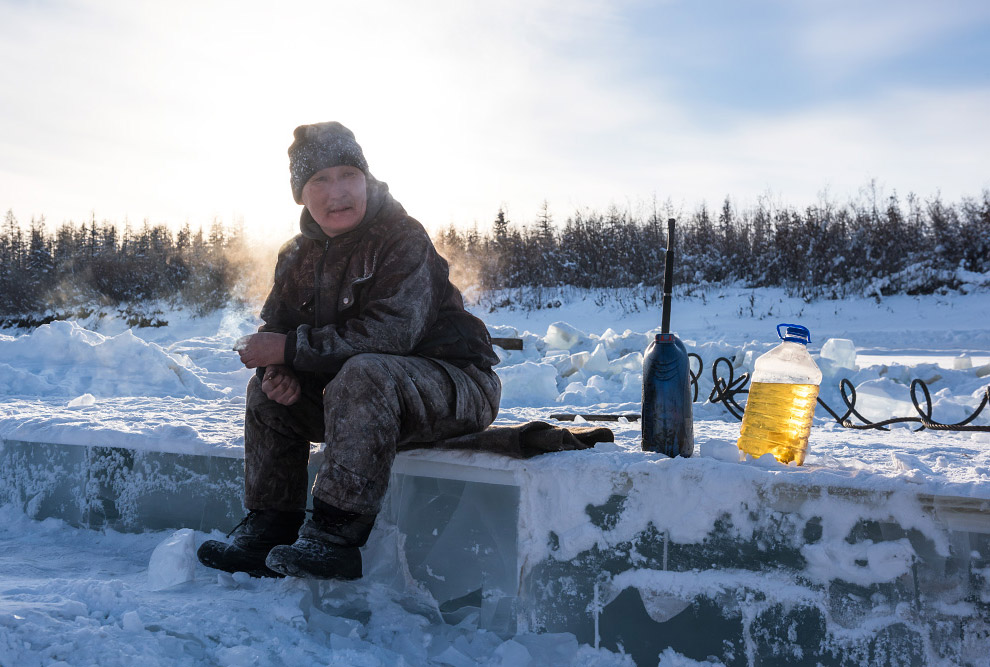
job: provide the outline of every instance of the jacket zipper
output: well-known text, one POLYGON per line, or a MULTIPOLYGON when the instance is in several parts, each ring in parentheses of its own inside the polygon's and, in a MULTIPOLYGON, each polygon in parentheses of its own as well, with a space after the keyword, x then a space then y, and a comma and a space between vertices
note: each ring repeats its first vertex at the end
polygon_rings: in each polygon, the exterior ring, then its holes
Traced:
POLYGON ((330 245, 330 240, 325 241, 325 246, 319 263, 316 268, 315 275, 315 300, 314 323, 314 328, 320 328, 319 318, 321 302, 321 279, 330 245))

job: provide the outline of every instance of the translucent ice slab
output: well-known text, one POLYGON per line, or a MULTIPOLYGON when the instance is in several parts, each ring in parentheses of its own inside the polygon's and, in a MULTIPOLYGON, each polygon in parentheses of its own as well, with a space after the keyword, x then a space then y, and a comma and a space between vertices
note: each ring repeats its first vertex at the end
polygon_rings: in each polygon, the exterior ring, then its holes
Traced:
MULTIPOLYGON (((667 647, 691 658, 737 664, 981 664, 990 638, 990 499, 918 494, 909 483, 828 473, 779 476, 758 468, 708 459, 643 459, 623 453, 578 452, 517 461, 491 455, 418 450, 397 456, 388 497, 365 555, 367 577, 430 593, 446 622, 471 624, 508 636, 523 633, 572 633, 579 641, 627 651, 639 664, 654 664, 667 647)), ((78 525, 129 530, 172 528, 229 529, 243 516, 241 459, 11 441, 0 442, 0 502, 19 502, 35 517, 58 516, 78 525)), ((319 464, 319 453, 313 453, 310 472, 319 464)))

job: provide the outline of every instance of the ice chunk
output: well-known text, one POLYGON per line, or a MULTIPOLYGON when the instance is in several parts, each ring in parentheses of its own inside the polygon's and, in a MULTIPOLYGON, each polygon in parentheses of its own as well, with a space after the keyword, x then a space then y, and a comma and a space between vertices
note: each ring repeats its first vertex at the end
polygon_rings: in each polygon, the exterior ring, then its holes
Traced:
POLYGON ((231 647, 222 647, 216 651, 217 663, 223 667, 248 667, 265 663, 265 655, 263 650, 257 646, 235 646, 231 647))
POLYGON ((318 629, 329 635, 337 635, 341 637, 353 639, 360 639, 362 626, 360 622, 349 618, 338 616, 328 614, 319 609, 314 607, 309 612, 308 625, 310 629, 318 629))
POLYGON ((566 378, 576 372, 579 368, 573 355, 569 355, 565 353, 560 355, 545 358, 545 361, 552 363, 559 373, 560 377, 566 378))
POLYGON ((144 630, 144 623, 137 611, 132 610, 124 613, 121 618, 122 629, 127 632, 134 633, 140 632, 144 630))
POLYGON ((67 407, 72 408, 93 406, 96 402, 95 397, 89 393, 84 393, 84 394, 69 401, 67 407))
POLYGON ((493 345, 493 349, 498 357, 499 359, 498 364, 504 366, 511 357, 511 351, 505 350, 497 345, 493 345))
POLYGON ((179 529, 155 548, 150 559, 148 573, 149 587, 153 590, 161 590, 194 580, 196 559, 194 533, 193 529, 179 529))
POLYGON ((679 614, 691 604, 691 600, 686 600, 660 592, 651 590, 639 590, 640 596, 648 615, 652 619, 658 623, 664 623, 679 614))
POLYGON ((440 664, 449 665, 452 667, 475 667, 478 662, 452 646, 448 646, 443 652, 435 656, 434 660, 440 664))
MULTIPOLYGON (((973 407, 966 404, 966 399, 959 397, 954 397, 950 388, 944 388, 934 394, 933 407, 933 414, 938 421, 949 424, 960 422, 970 415, 973 411, 973 407)), ((982 399, 982 390, 978 395, 973 397, 975 399, 982 399)))
POLYGON ((487 324, 487 328, 491 336, 496 337, 520 337, 520 331, 515 327, 508 325, 497 325, 487 324))
POLYGON ((602 376, 596 375, 589 379, 587 384, 582 384, 578 382, 571 382, 560 395, 556 397, 556 402, 566 405, 586 405, 609 400, 608 392, 609 384, 602 376))
POLYGON ((641 400, 642 396, 642 372, 629 372, 622 376, 622 386, 620 390, 620 395, 619 400, 631 402, 641 400))
POLYGON ((585 334, 569 324, 559 321, 550 325, 544 340, 549 348, 558 349, 569 350, 579 343, 581 339, 585 334))
POLYGON ((503 665, 507 667, 525 667, 531 663, 532 657, 528 649, 520 643, 510 639, 496 648, 493 655, 493 659, 489 664, 498 665, 503 665))
POLYGON ((632 352, 610 362, 608 368, 609 375, 622 374, 633 372, 641 372, 643 367, 643 354, 640 352, 632 352))
POLYGON ((645 350, 654 337, 640 332, 634 332, 627 328, 621 335, 608 336, 609 330, 602 335, 601 342, 605 344, 607 349, 611 355, 618 357, 635 352, 641 352, 645 350))
POLYGON ((606 373, 609 369, 609 360, 604 345, 599 342, 582 367, 589 373, 606 373))
POLYGON ((608 347, 611 348, 614 344, 618 337, 618 333, 614 331, 610 326, 603 332, 599 338, 600 341, 608 347))
POLYGON ((557 377, 557 370, 553 365, 545 363, 537 363, 529 361, 503 368, 496 367, 496 371, 502 383, 501 405, 506 406, 535 406, 551 404, 556 400, 558 394, 556 381, 557 377))
POLYGON ((610 387, 608 380, 601 375, 593 375, 587 382, 588 387, 604 391, 608 391, 610 387))
POLYGON ((514 637, 513 641, 517 642, 527 649, 532 659, 532 664, 541 665, 559 665, 574 664, 574 658, 580 647, 575 636, 570 633, 541 633, 539 634, 525 634, 514 637))
MULTIPOLYGON (((756 359, 763 353, 752 349, 739 349, 731 356, 733 368, 737 369, 741 372, 752 372, 754 368, 756 359)), ((721 356, 728 356, 713 350, 699 350, 698 353, 704 358, 709 357, 715 354, 714 358, 721 356)))
POLYGON ((909 388, 888 378, 881 378, 865 381, 856 387, 856 410, 867 419, 874 422, 894 418, 916 416, 917 412, 911 402, 909 388))
POLYGON ((837 366, 851 370, 857 370, 856 361, 856 351, 853 341, 848 339, 834 338, 830 338, 823 344, 820 355, 822 358, 830 360, 837 366))
POLYGON ((570 362, 575 370, 579 370, 583 368, 589 360, 591 353, 586 351, 582 351, 570 355, 570 362))
POLYGON ((973 366, 971 357, 965 355, 961 355, 953 359, 952 366, 953 370, 970 370, 973 366))

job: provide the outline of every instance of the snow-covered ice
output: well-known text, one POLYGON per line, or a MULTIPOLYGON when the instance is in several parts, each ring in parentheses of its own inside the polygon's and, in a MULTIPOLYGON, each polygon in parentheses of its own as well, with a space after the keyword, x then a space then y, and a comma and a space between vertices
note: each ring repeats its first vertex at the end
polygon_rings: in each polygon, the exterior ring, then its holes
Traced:
MULTIPOLYGON (((460 625, 443 624, 428 594, 413 596, 371 576, 356 583, 319 585, 218 575, 190 560, 190 546, 208 536, 190 531, 125 534, 81 530, 52 519, 29 521, 20 506, 2 507, 0 562, 0 664, 202 664, 258 664, 279 661, 307 664, 629 664, 629 657, 596 649, 559 634, 498 637, 468 618, 460 625)), ((922 495, 990 499, 990 433, 847 431, 819 410, 805 467, 793 468, 768 460, 741 460, 735 446, 739 425, 720 405, 695 403, 696 454, 689 462, 641 452, 637 422, 611 423, 617 440, 592 450, 536 459, 523 466, 541 483, 519 501, 528 518, 519 553, 535 561, 549 557, 548 531, 554 533, 553 558, 565 559, 634 539, 647 521, 681 544, 702 541, 715 523, 728 514, 742 532, 759 528, 740 502, 758 489, 839 487, 907 498, 922 495), (629 480, 617 524, 590 524, 585 507, 608 507, 620 477, 629 480), (637 480, 662 474, 671 503, 661 506, 637 480)), ((251 373, 240 367, 232 345, 258 323, 249 313, 230 311, 202 319, 172 313, 168 328, 129 330, 118 322, 58 322, 30 331, 4 331, 0 338, 0 440, 110 447, 172 453, 236 456, 242 448, 243 389, 251 373)), ((907 392, 912 378, 930 382, 935 420, 952 423, 972 413, 990 381, 990 329, 980 314, 990 312, 989 294, 805 302, 776 291, 714 290, 703 295, 674 298, 673 329, 706 364, 698 392, 702 401, 711 389, 710 365, 717 356, 731 360, 737 374, 750 371, 757 356, 774 345, 777 322, 797 322, 810 327, 824 377, 821 397, 839 409, 838 380, 847 377, 857 389, 859 411, 873 419, 915 415, 907 392)), ((523 350, 499 351, 504 392, 498 423, 515 423, 559 412, 639 412, 642 353, 659 323, 657 312, 619 313, 600 308, 590 296, 552 310, 479 312, 495 336, 521 336, 523 350)), ((801 547, 810 578, 873 585, 902 577, 917 556, 906 540, 843 542, 839 537, 801 547)), ((673 614, 684 595, 760 585, 793 602, 808 594, 756 573, 725 572, 722 579, 641 568, 613 578, 599 603, 605 605, 633 581, 651 618, 673 614), (672 601, 671 590, 689 591, 672 601)), ((823 531, 842 536, 865 511, 830 497, 816 509, 823 531)), ((938 544, 938 536, 907 500, 884 508, 938 544)), ((700 664, 666 650, 657 656, 659 664, 700 664)), ((455 453, 463 462, 484 464, 484 455, 455 453)), ((974 423, 990 424, 990 409, 974 423)))
MULTIPOLYGON (((457 626, 444 624, 429 596, 408 597, 369 577, 353 583, 255 579, 211 571, 197 565, 192 578, 159 591, 149 584, 149 563, 162 545, 175 541, 170 531, 129 534, 73 528, 56 519, 33 521, 12 505, 0 506, 0 665, 8 666, 61 665, 105 667, 143 665, 478 665, 539 665, 632 666, 630 658, 578 644, 572 636, 524 634, 507 640, 477 628, 476 619, 469 618, 457 626)), ((175 575, 174 563, 160 566, 175 575)))
MULTIPOLYGON (((0 388, 0 439, 67 444, 115 446, 185 454, 237 455, 242 447, 243 389, 252 373, 240 366, 232 347, 237 339, 258 324, 249 312, 228 312, 201 319, 174 313, 170 327, 119 331, 119 322, 55 322, 32 331, 0 334, 0 363, 13 369, 0 388)), ((711 365, 718 356, 733 360, 736 374, 752 371, 756 357, 776 344, 777 321, 798 321, 807 325, 823 347, 810 346, 824 374, 821 395, 836 411, 844 412, 837 382, 846 377, 858 391, 857 410, 874 420, 916 415, 908 392, 912 378, 928 382, 933 395, 933 418, 948 424, 965 418, 978 406, 990 379, 980 370, 990 358, 990 329, 977 314, 990 312, 990 297, 985 293, 927 297, 893 297, 879 305, 872 299, 808 302, 770 290, 756 293, 757 311, 773 314, 750 318, 749 290, 675 299, 673 325, 690 352, 698 353, 706 363, 699 381, 700 400, 712 390, 711 365), (955 369, 959 353, 974 361, 970 368, 955 369)), ((658 325, 657 312, 625 314, 601 310, 590 299, 543 311, 479 313, 497 336, 521 336, 524 350, 499 350, 503 395, 499 423, 512 423, 560 412, 639 412, 642 354, 658 325), (573 324, 601 322, 601 332, 573 324)), ((840 429, 819 409, 807 464, 812 467, 854 459, 856 467, 889 476, 887 450, 896 449, 916 455, 933 467, 929 492, 943 492, 946 485, 959 485, 954 492, 990 497, 990 456, 980 433, 858 432, 840 429)), ((734 441, 738 426, 720 405, 695 404, 696 438, 734 441)), ((620 430, 619 443, 637 449, 637 425, 620 430)), ((974 424, 990 424, 990 408, 974 424)))

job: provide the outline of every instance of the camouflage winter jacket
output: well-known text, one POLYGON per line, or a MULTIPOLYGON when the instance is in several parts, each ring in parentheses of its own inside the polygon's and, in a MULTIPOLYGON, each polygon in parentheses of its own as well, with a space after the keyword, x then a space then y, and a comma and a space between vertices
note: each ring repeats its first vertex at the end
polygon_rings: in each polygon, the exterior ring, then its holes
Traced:
POLYGON ((462 368, 471 365, 487 370, 497 362, 485 324, 464 310, 461 294, 448 279, 448 262, 438 254, 424 228, 389 194, 387 185, 369 176, 367 213, 357 229, 329 239, 305 208, 300 220, 301 234, 288 241, 280 250, 272 289, 260 313, 264 324, 260 330, 287 334, 285 354, 287 366, 325 378, 336 373, 347 359, 359 353, 379 353, 422 356, 443 360, 462 368))

